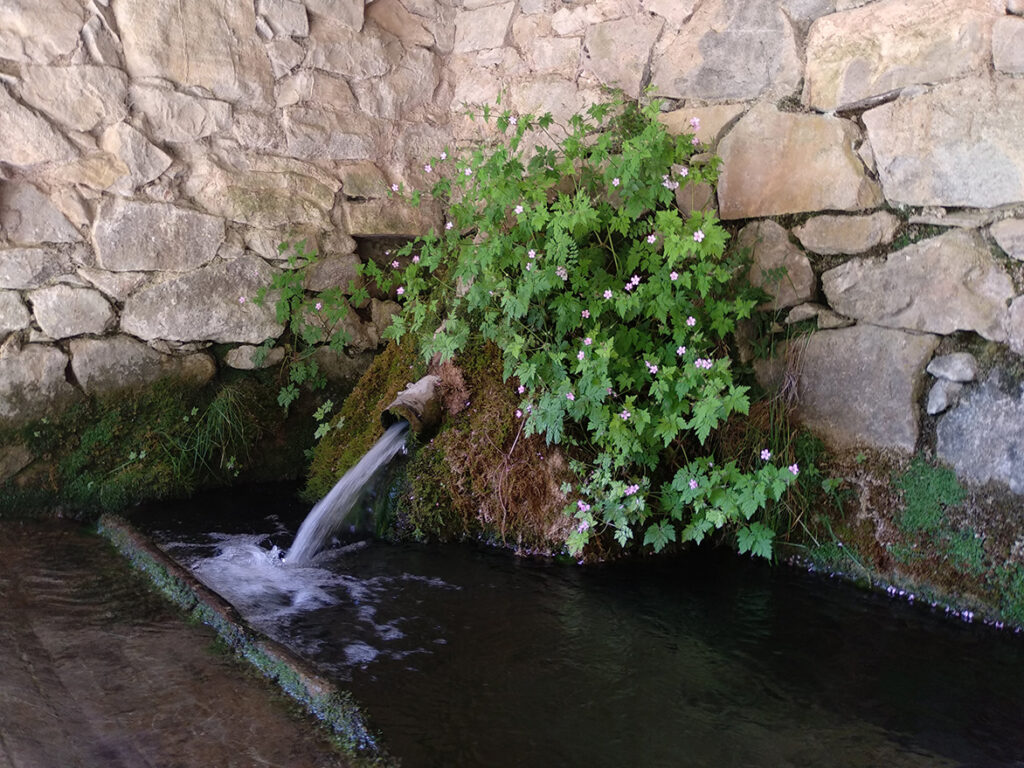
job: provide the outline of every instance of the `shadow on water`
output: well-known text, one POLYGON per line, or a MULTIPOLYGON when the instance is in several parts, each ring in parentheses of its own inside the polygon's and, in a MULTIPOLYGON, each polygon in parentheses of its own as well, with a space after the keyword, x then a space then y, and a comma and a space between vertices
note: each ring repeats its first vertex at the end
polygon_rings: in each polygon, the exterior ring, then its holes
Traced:
POLYGON ((213 497, 201 506, 164 508, 157 539, 268 633, 294 647, 354 691, 405 766, 639 765, 644 766, 1024 766, 1024 636, 948 620, 925 607, 908 605, 817 577, 712 551, 698 551, 686 557, 581 568, 521 560, 468 547, 395 546, 368 540, 339 544, 299 570, 282 565, 272 546, 285 548, 303 513, 286 497, 257 490, 253 501, 213 497))

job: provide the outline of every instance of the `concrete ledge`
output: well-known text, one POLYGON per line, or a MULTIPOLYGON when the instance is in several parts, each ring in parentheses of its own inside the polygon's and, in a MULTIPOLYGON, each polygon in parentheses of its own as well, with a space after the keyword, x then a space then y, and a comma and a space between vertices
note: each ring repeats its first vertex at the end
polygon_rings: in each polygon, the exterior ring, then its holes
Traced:
POLYGON ((317 673, 310 664, 279 643, 263 635, 248 624, 231 604, 206 586, 123 519, 112 515, 100 517, 97 528, 136 569, 148 575, 160 592, 181 608, 190 618, 211 626, 239 657, 244 658, 323 723, 329 730, 335 742, 348 757, 356 759, 355 766, 391 766, 397 764, 384 750, 379 736, 370 729, 361 710, 351 695, 317 673))

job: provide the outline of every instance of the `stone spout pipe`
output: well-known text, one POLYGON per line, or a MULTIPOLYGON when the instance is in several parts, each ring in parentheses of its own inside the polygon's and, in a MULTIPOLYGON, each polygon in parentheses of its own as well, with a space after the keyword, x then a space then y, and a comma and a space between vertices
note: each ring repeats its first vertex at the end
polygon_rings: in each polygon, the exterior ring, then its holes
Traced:
POLYGON ((381 423, 386 428, 400 420, 406 420, 415 433, 437 426, 441 418, 441 406, 438 387, 441 377, 434 375, 427 375, 398 393, 393 401, 381 412, 381 423))

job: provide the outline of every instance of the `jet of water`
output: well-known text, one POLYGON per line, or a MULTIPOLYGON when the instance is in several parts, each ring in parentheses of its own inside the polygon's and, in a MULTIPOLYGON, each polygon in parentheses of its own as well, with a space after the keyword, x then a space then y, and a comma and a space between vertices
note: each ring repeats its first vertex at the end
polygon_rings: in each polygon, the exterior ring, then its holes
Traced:
POLYGON ((285 562, 292 565, 306 565, 323 547, 335 531, 341 526, 364 491, 378 473, 399 453, 404 450, 408 422, 400 421, 390 426, 373 447, 347 472, 324 498, 316 504, 301 525, 292 547, 288 550, 285 562))

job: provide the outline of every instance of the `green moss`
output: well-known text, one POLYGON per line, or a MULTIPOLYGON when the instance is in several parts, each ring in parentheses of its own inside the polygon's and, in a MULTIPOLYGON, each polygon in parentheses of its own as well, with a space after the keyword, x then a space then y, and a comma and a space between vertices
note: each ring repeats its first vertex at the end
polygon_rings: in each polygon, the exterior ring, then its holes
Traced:
POLYGON ((904 493, 904 509, 899 519, 899 526, 903 532, 911 534, 920 532, 935 533, 943 526, 945 509, 958 505, 966 499, 966 493, 959 483, 954 472, 946 468, 931 466, 918 456, 904 474, 894 479, 894 485, 904 493))

